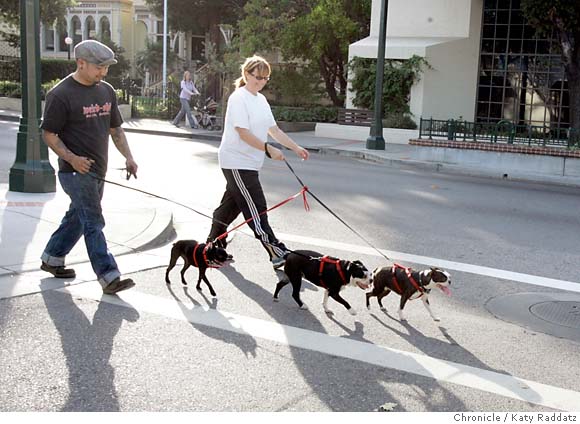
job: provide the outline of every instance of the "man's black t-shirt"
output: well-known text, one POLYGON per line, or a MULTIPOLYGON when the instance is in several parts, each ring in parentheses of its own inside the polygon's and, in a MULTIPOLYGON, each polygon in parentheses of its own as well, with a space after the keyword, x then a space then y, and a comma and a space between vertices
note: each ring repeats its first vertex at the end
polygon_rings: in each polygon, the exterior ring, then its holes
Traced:
MULTIPOLYGON (((90 170, 103 178, 106 174, 108 157, 108 145, 110 129, 121 126, 123 121, 118 108, 116 95, 112 86, 104 81, 91 86, 84 85, 76 81, 71 74, 64 79, 47 94, 41 129, 57 134, 70 151, 77 155, 86 157, 95 160, 90 170)), ((64 172, 74 172, 74 168, 67 162, 59 158, 59 171, 64 172)))

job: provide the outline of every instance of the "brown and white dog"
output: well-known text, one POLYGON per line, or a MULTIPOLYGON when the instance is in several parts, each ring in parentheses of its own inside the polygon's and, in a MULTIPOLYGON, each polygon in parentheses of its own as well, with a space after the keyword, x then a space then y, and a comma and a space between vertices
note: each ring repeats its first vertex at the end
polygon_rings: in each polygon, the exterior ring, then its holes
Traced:
POLYGON ((274 301, 278 301, 278 295, 281 289, 290 282, 293 287, 292 296, 301 309, 307 309, 300 298, 300 290, 303 277, 315 285, 325 289, 323 303, 323 307, 326 313, 330 313, 327 304, 329 296, 344 306, 351 315, 356 315, 356 312, 345 299, 340 296, 340 291, 348 285, 357 286, 365 291, 370 286, 369 277, 369 270, 359 261, 349 261, 328 257, 314 251, 306 250, 298 250, 292 252, 287 256, 284 268, 285 276, 277 285, 274 294, 274 301))
POLYGON ((183 285, 187 285, 184 275, 186 270, 192 265, 199 268, 199 276, 196 287, 197 291, 201 291, 201 281, 203 280, 209 288, 211 295, 215 297, 216 294, 205 274, 207 269, 220 267, 234 258, 226 252, 226 250, 211 243, 199 243, 194 240, 181 240, 173 244, 171 252, 170 262, 166 271, 165 279, 167 284, 170 284, 169 273, 175 265, 178 258, 181 257, 184 261, 184 265, 181 271, 181 280, 183 285))
POLYGON ((431 310, 428 297, 430 292, 433 288, 440 288, 445 294, 450 295, 450 291, 448 287, 451 283, 451 278, 449 273, 441 269, 433 267, 419 272, 409 268, 395 264, 391 267, 375 268, 371 277, 373 288, 371 292, 366 293, 366 304, 368 309, 370 309, 370 298, 376 296, 381 310, 385 311, 386 309, 382 304, 382 298, 386 296, 392 291, 401 296, 398 314, 401 321, 406 321, 403 311, 407 301, 420 298, 434 321, 441 321, 431 310))

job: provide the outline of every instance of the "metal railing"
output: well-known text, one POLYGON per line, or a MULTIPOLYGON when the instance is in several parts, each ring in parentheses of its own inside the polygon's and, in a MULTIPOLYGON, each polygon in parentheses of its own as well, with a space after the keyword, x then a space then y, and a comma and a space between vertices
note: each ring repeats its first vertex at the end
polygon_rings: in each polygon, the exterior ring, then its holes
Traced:
POLYGON ((580 148, 580 130, 572 128, 551 128, 546 126, 516 125, 510 121, 504 120, 494 123, 477 123, 451 119, 446 121, 420 118, 419 138, 444 138, 450 141, 464 141, 488 143, 497 143, 536 146, 549 146, 569 148, 580 148))
POLYGON ((131 96, 131 110, 133 118, 145 118, 168 119, 173 119, 181 107, 179 99, 179 92, 181 91, 170 82, 167 84, 166 97, 164 101, 163 96, 162 87, 155 89, 150 88, 141 96, 131 96))

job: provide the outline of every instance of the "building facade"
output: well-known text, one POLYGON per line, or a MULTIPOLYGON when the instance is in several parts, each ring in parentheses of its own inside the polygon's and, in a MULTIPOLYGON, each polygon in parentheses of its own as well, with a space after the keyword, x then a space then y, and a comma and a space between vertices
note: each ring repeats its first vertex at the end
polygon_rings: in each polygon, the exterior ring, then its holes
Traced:
MULTIPOLYGON (((66 59, 73 56, 74 46, 84 40, 109 38, 117 45, 125 49, 123 54, 134 66, 137 53, 146 48, 148 42, 163 42, 163 21, 150 10, 144 0, 81 0, 73 7, 68 9, 65 17, 51 25, 41 24, 40 33, 41 58, 66 59), (67 38, 71 39, 72 43, 66 44, 67 38)), ((193 61, 204 61, 204 43, 207 39, 205 34, 200 35, 177 33, 170 31, 168 35, 168 46, 188 65, 193 61)), ((0 56, 20 56, 19 49, 11 47, 5 41, 0 41, 0 56)), ((132 66, 134 73, 136 67, 132 66)))
MULTIPOLYGON (((507 120, 522 125, 552 126, 565 127, 569 125, 568 96, 565 74, 556 45, 551 37, 540 38, 525 20, 519 0, 389 0, 388 8, 386 50, 385 58, 407 59, 415 55, 424 57, 431 66, 411 90, 410 108, 414 118, 455 119, 483 122, 496 122, 507 120)), ((370 35, 349 47, 349 58, 358 57, 377 58, 381 0, 373 0, 370 35)), ((347 107, 352 107, 353 94, 348 92, 347 107)))

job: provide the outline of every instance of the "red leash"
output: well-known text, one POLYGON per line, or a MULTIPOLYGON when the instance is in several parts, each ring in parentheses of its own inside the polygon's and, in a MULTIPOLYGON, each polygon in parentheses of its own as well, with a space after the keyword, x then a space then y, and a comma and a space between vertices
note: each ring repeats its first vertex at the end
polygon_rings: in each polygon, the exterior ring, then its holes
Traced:
MULTIPOLYGON (((265 214, 270 211, 286 204, 293 200, 302 195, 303 199, 304 207, 306 211, 310 210, 306 197, 306 191, 308 191, 308 187, 304 186, 301 191, 292 196, 282 201, 268 209, 258 214, 258 217, 265 214)), ((216 241, 226 237, 230 233, 236 230, 251 221, 257 217, 251 217, 233 228, 231 230, 227 231, 219 236, 215 239, 216 241)))

